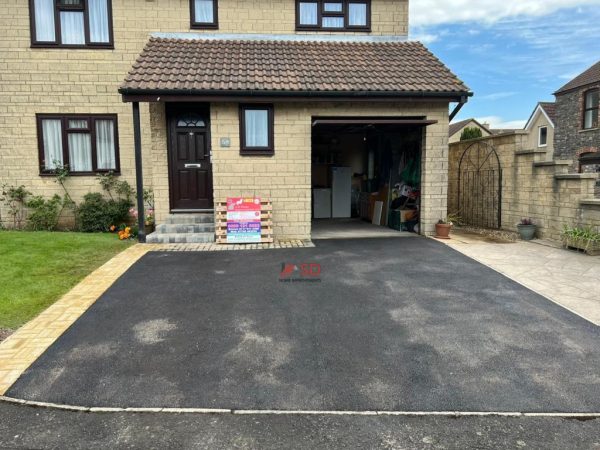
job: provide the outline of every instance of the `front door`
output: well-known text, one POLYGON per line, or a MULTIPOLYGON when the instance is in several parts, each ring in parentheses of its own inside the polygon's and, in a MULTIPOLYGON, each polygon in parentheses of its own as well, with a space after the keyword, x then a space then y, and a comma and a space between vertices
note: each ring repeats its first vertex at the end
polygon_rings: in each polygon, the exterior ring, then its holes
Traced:
POLYGON ((170 146, 169 151, 171 210, 176 211, 187 211, 213 209, 212 163, 211 162, 207 123, 201 115, 193 113, 181 113, 170 118, 169 123, 170 146))

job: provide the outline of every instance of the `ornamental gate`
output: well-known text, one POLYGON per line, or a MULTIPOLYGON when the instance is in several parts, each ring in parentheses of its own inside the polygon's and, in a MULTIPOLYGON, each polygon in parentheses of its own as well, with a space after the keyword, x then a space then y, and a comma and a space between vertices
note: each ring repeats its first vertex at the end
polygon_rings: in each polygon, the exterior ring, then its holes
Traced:
POLYGON ((501 225, 502 179, 502 169, 498 155, 493 146, 485 142, 475 142, 466 149, 462 155, 459 163, 458 180, 458 212, 464 224, 478 227, 499 229, 501 225))

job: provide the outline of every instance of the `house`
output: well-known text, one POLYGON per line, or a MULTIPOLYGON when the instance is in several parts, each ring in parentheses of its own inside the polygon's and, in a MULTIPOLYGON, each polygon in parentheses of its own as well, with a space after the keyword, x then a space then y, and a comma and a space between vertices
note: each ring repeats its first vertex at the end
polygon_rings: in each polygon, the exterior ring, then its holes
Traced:
POLYGON ((459 142, 461 135, 465 128, 479 128, 482 132, 482 137, 490 136, 492 133, 490 129, 488 124, 481 124, 476 120, 472 118, 456 122, 450 124, 449 129, 449 143, 459 142))
MULTIPOLYGON (((404 164, 420 170, 412 186, 419 192, 420 233, 433 234, 435 222, 446 214, 449 103, 463 105, 471 94, 468 88, 420 43, 408 41, 408 0, 274 0, 270 1, 212 0, 33 0, 14 2, 3 12, 0 22, 3 31, 0 115, 0 177, 4 183, 23 184, 35 194, 50 195, 61 190, 51 173, 60 164, 70 169, 69 190, 76 203, 87 192, 98 190, 97 174, 111 171, 140 188, 149 186, 154 190, 156 223, 171 222, 173 233, 154 237, 154 241, 187 242, 190 236, 180 235, 177 219, 185 214, 211 215, 215 204, 233 196, 258 196, 272 201, 274 235, 281 239, 310 239, 314 188, 331 188, 331 172, 336 165, 350 168, 353 195, 383 192, 398 178, 404 164)), ((213 239, 205 233, 193 240, 213 239)))
POLYGON ((554 155, 555 159, 572 160, 573 164, 571 168, 573 172, 591 170, 595 171, 600 165, 600 134, 599 115, 600 93, 600 60, 598 62, 570 81, 554 93, 556 100, 556 126, 554 143, 554 155))
POLYGON ((547 161, 553 160, 554 155, 554 139, 556 116, 556 105, 552 102, 539 102, 532 113, 524 128, 528 133, 528 148, 545 152, 547 161))

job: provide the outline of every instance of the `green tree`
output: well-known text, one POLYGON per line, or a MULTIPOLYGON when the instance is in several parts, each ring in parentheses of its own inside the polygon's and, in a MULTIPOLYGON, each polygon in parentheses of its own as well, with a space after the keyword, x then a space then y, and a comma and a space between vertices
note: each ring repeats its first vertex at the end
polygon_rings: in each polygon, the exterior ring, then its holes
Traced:
POLYGON ((479 138, 483 136, 482 134, 482 130, 480 128, 476 127, 466 127, 462 132, 460 137, 460 141, 479 138))

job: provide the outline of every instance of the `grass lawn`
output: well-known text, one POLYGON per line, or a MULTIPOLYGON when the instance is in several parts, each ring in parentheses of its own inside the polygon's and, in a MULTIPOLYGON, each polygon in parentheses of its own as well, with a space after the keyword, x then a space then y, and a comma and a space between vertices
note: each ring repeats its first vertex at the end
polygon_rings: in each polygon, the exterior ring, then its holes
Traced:
POLYGON ((101 234, 0 231, 0 329, 15 329, 27 322, 57 300, 87 275, 133 243, 132 241, 122 242, 113 234, 101 234))

